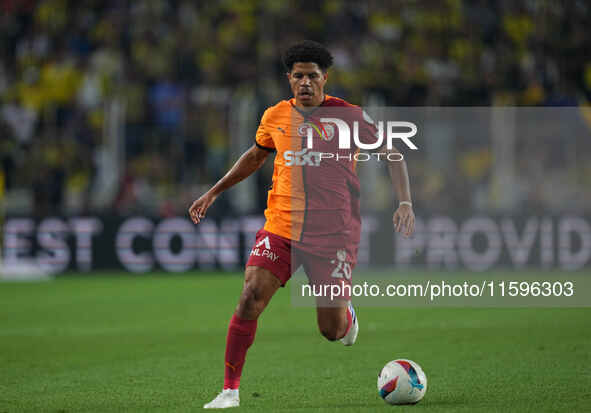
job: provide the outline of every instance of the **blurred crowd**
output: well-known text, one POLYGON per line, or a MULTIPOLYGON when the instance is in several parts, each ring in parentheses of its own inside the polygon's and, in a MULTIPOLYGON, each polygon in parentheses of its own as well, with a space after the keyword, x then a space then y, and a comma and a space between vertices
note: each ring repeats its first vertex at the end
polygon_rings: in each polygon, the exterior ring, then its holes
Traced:
MULTIPOLYGON (((26 205, 38 214, 100 210, 126 213, 141 211, 162 214, 183 213, 191 199, 221 176, 233 160, 230 155, 229 116, 241 96, 254 96, 259 116, 267 106, 290 95, 280 58, 282 51, 293 42, 307 38, 323 42, 334 54, 335 64, 329 75, 328 92, 359 104, 397 106, 486 105, 583 106, 591 96, 590 38, 591 6, 587 1, 465 1, 459 0, 410 2, 329 0, 325 1, 226 0, 218 2, 198 2, 186 0, 0 0, 0 159, 6 191, 18 207, 18 193, 30 200, 26 205), (116 187, 106 203, 93 201, 106 152, 115 111, 121 115, 122 166, 116 187)), ((467 161, 458 147, 449 176, 426 174, 426 168, 412 170, 414 188, 422 202, 445 199, 438 205, 451 206, 459 199, 467 206, 479 201, 471 197, 490 175, 490 142, 480 142, 467 161)), ((551 158, 552 143, 538 149, 540 162, 551 158)), ((264 186, 257 198, 264 202, 264 186)))

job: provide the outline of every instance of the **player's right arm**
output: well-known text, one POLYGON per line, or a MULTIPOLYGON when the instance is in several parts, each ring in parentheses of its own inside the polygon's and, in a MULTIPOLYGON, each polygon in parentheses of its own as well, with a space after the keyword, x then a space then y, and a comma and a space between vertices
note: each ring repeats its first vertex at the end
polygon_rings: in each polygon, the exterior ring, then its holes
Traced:
POLYGON ((244 153, 227 173, 224 177, 219 180, 213 187, 193 203, 189 209, 189 214, 192 220, 195 224, 199 223, 201 219, 205 217, 207 210, 219 195, 226 190, 248 177, 262 166, 271 152, 263 148, 255 143, 251 148, 244 153))

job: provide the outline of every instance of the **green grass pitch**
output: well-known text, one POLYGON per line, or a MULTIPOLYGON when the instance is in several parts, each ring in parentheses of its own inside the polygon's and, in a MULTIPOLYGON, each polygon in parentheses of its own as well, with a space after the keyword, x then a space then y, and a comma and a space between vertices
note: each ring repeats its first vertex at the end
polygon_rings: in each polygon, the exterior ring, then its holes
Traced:
MULTIPOLYGON (((249 352, 242 381, 240 411, 370 412, 383 411, 408 412, 591 412, 591 308, 527 309, 358 307, 361 330, 356 344, 349 348, 324 340, 317 331, 314 308, 292 307, 289 290, 281 289, 259 321, 256 340, 249 352), (377 396, 376 377, 384 363, 395 358, 411 358, 423 366, 429 380, 426 398, 415 406, 389 407, 377 396)), ((0 283, 0 412, 187 412, 201 409, 221 389, 226 328, 242 284, 241 276, 206 273, 179 276, 162 274, 136 276, 113 274, 67 277, 44 283, 0 283)))

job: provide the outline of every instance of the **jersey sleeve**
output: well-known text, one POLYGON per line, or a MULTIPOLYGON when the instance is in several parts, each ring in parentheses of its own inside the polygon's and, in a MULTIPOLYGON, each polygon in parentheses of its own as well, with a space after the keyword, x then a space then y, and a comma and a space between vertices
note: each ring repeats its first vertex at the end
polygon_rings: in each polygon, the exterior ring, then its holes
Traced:
POLYGON ((260 148, 271 152, 275 151, 275 145, 273 141, 272 137, 269 131, 268 118, 269 118, 268 109, 263 115, 260 123, 256 133, 255 141, 256 145, 260 148))
POLYGON ((362 114, 361 119, 359 126, 359 138, 362 143, 367 144, 371 144, 377 142, 379 139, 378 134, 378 130, 376 125, 372 118, 364 111, 366 110, 361 109, 362 114))

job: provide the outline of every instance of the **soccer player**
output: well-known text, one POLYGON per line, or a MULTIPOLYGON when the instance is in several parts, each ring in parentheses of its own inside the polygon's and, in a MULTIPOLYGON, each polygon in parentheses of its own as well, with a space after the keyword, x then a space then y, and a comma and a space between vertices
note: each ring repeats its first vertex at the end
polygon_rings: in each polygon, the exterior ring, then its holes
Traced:
MULTIPOLYGON (((225 408, 239 406, 239 383, 247 351, 254 341, 258 319, 278 288, 284 286, 298 267, 303 266, 311 285, 351 285, 351 271, 355 266, 361 226, 359 206, 359 183, 355 170, 356 148, 340 148, 334 127, 323 125, 319 119, 338 116, 361 122, 359 133, 367 141, 375 140, 377 129, 361 109, 338 98, 325 95, 324 89, 328 76, 327 71, 333 60, 329 51, 317 42, 305 41, 289 47, 283 58, 293 97, 267 109, 263 115, 253 145, 213 187, 193 203, 188 211, 195 225, 204 218, 208 209, 221 193, 249 176, 261 167, 269 155, 275 151, 273 185, 268 194, 265 225, 258 233, 245 270, 244 285, 235 311, 229 323, 225 354, 225 374, 223 391, 204 408, 225 408)), ((356 341, 359 325, 348 294, 344 293, 332 302, 317 297, 317 321, 321 334, 330 341, 340 340, 344 345, 352 345, 356 341)), ((395 229, 409 236, 414 230, 414 221, 406 162, 400 160, 388 163, 393 186, 400 203, 393 216, 395 229)), ((389 152, 399 154, 393 147, 389 152)))

